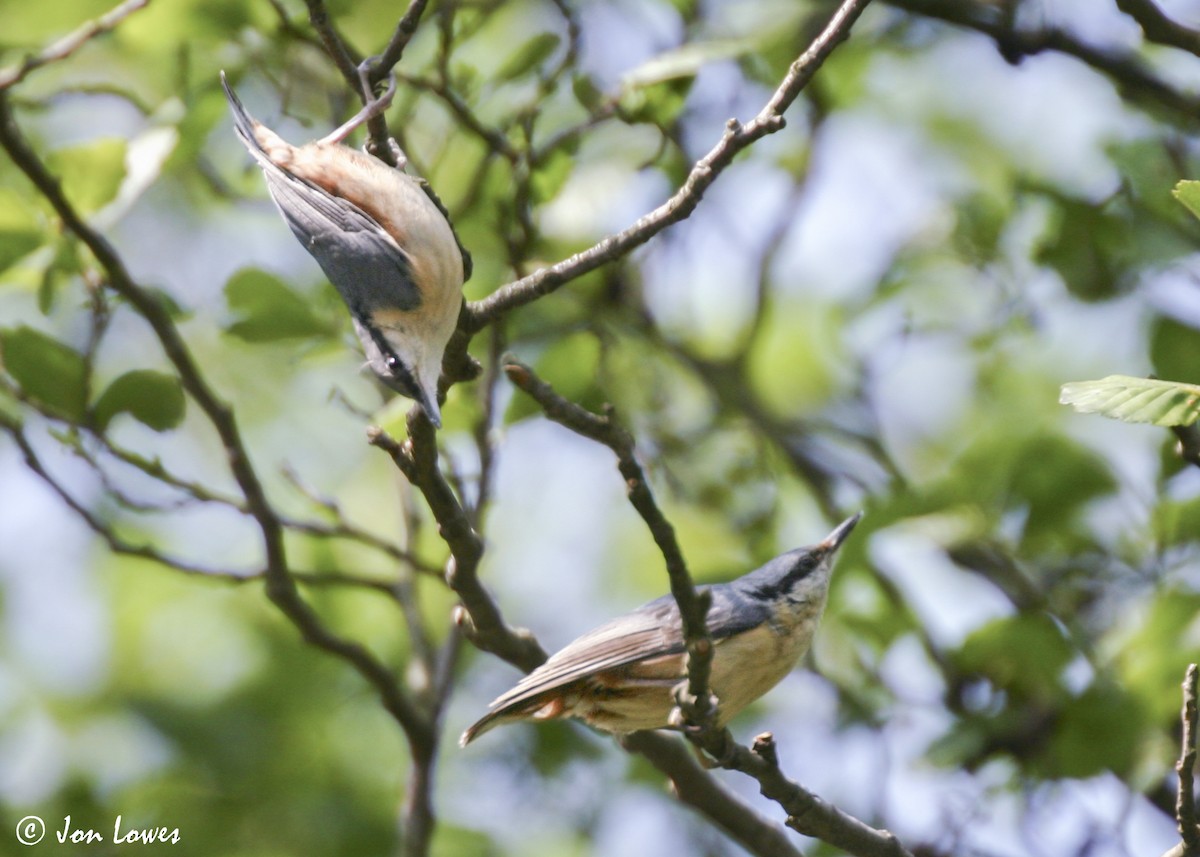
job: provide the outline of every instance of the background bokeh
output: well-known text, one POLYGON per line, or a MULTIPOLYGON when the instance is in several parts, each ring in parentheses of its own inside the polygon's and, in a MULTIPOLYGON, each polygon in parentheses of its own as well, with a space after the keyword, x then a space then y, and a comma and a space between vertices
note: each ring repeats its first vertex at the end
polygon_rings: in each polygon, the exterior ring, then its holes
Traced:
MULTIPOLYGON (((552 423, 490 368, 506 349, 586 407, 617 406, 699 582, 731 579, 783 550, 818 540, 844 513, 867 512, 841 557, 823 627, 805 666, 731 725, 740 741, 773 730, 787 774, 843 809, 934 855, 1159 855, 1175 843, 1173 777, 1183 668, 1200 657, 1200 473, 1178 460, 1168 431, 1079 415, 1057 403, 1061 383, 1115 373, 1200 381, 1199 225, 1170 195, 1177 180, 1197 177, 1197 52, 1146 42, 1136 22, 1107 0, 902 0, 872 5, 788 114, 788 128, 757 143, 718 179, 694 214, 637 251, 512 314, 472 343, 485 377, 450 390, 442 459, 470 505, 486 481, 481 575, 511 623, 530 628, 548 649, 668 589, 660 555, 626 498, 611 452, 552 423), (996 34, 1059 34, 1043 50, 996 34)), ((29 466, 12 433, 19 430, 60 485, 122 538, 209 569, 251 574, 264 564, 254 526, 240 510, 181 491, 113 459, 83 413, 52 407, 69 374, 52 342, 88 357, 91 402, 127 371, 160 373, 104 427, 109 440, 220 496, 237 496, 218 440, 191 402, 170 427, 152 425, 174 376, 150 330, 131 307, 110 298, 104 337, 92 343, 97 269, 9 160, 0 157, 0 412, 0 640, 0 853, 58 853, 53 842, 22 850, 9 833, 23 815, 109 831, 116 816, 181 829, 174 855, 394 854, 409 762, 403 736, 357 673, 306 644, 255 583, 189 574, 114 552, 29 466), (46 367, 34 396, 25 360, 46 367)), ((294 519, 340 519, 412 549, 434 568, 447 554, 429 514, 363 430, 377 421, 402 436, 402 417, 364 373, 338 297, 280 220, 230 124, 217 76, 226 69, 251 112, 294 142, 321 136, 354 107, 297 2, 157 0, 67 59, 40 68, 7 92, 21 126, 87 218, 114 242, 136 281, 161 293, 211 386, 233 407, 273 505, 294 519)), ((475 262, 471 300, 625 227, 669 196, 733 117, 750 120, 834 7, 827 2, 584 0, 568 3, 580 35, 573 55, 563 7, 547 2, 433 3, 406 55, 390 125, 411 162, 444 199, 475 262), (524 153, 541 146, 536 162, 499 156, 455 104, 524 153)), ((667 795, 661 775, 608 740, 571 725, 509 727, 460 752, 455 738, 519 673, 466 646, 440 737, 433 854, 628 855, 744 853, 667 795)), ((399 581, 436 642, 448 633, 452 593, 362 542, 290 531, 287 543, 295 570, 399 581)), ((410 618, 395 600, 367 587, 304 587, 323 620, 419 685, 410 618)), ((0 1, 0 65, 9 66, 109 7, 106 0, 0 1)), ((380 49, 401 14, 393 2, 340 0, 327 6, 339 30, 364 53, 380 49)), ((767 817, 782 817, 747 777, 716 775, 767 817)), ((1200 3, 1161 3, 1173 20, 1200 27, 1200 3)))

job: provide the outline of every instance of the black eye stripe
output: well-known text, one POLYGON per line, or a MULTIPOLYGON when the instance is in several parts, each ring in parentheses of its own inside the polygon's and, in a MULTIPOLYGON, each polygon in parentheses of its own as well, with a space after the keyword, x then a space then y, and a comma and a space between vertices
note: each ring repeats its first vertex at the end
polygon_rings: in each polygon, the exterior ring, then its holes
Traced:
POLYGON ((406 365, 398 356, 379 328, 375 325, 364 315, 358 315, 359 321, 383 356, 386 365, 392 372, 394 377, 390 380, 403 388, 411 398, 418 398, 419 388, 413 376, 406 365))

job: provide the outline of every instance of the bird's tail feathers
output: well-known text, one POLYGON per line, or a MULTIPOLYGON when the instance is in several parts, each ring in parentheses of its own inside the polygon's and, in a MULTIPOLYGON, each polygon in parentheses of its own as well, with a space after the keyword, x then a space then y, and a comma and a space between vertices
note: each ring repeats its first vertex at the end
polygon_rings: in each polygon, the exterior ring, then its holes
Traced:
POLYGON ((570 716, 561 694, 553 691, 548 694, 541 694, 531 698, 521 698, 494 708, 465 730, 459 741, 460 747, 464 747, 481 735, 500 725, 529 719, 544 720, 570 716))
POLYGON ((481 735, 506 722, 505 711, 501 709, 489 713, 477 721, 465 730, 459 738, 459 747, 465 747, 481 735))
POLYGON ((265 151, 258 138, 258 129, 263 128, 247 111, 226 78, 225 73, 222 69, 220 75, 222 86, 232 111, 235 131, 256 159, 261 160, 266 157, 265 151))

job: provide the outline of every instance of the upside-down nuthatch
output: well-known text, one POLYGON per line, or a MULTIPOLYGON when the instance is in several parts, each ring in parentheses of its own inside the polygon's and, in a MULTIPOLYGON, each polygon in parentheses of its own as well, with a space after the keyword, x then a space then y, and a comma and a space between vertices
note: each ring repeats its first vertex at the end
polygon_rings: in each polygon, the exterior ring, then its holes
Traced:
POLYGON ((462 300, 464 259, 451 227, 417 180, 377 159, 340 143, 356 128, 388 107, 395 85, 326 138, 294 147, 248 115, 222 74, 222 84, 233 111, 235 131, 264 172, 270 194, 296 237, 318 262, 347 305, 370 367, 390 388, 417 401, 436 427, 441 425, 437 385, 445 348, 454 331, 462 300))
MULTIPOLYGON (((461 747, 496 726, 515 721, 575 717, 599 729, 619 733, 667 727, 675 703, 674 690, 686 677, 686 658, 679 608, 670 594, 615 619, 574 640, 490 704, 488 713, 462 733, 461 747)), ((820 543, 788 552, 730 583, 707 587, 712 599, 706 622, 714 646, 709 685, 718 702, 717 721, 720 726, 783 680, 808 649, 826 601, 834 555, 861 518, 861 512, 840 524, 820 543)))

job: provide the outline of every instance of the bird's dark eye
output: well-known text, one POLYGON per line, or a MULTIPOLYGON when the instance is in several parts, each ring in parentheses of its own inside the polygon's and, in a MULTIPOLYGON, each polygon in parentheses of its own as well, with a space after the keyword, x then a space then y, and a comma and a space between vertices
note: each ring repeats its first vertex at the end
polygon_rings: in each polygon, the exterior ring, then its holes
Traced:
POLYGON ((389 354, 385 358, 385 362, 388 368, 394 371, 400 364, 399 359, 395 355, 389 354))

